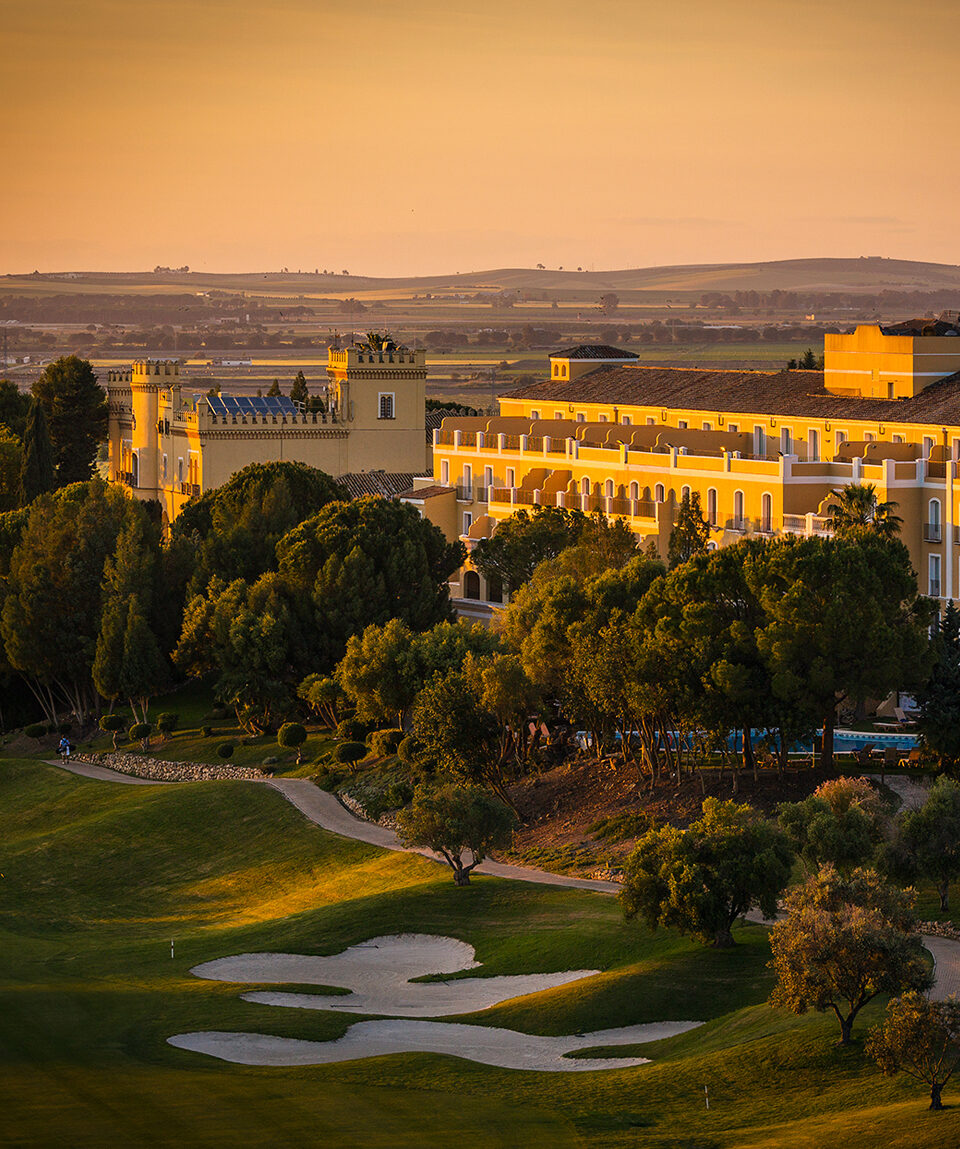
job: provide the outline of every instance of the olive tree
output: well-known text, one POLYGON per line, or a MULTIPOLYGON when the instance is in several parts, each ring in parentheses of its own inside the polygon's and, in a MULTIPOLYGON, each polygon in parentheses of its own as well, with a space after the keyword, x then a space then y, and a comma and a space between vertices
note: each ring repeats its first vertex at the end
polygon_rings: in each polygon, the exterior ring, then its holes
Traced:
POLYGON ((453 871, 456 886, 467 886, 472 871, 482 863, 491 849, 509 847, 517 820, 514 812, 502 802, 478 787, 461 784, 449 784, 432 791, 418 788, 410 808, 399 813, 397 818, 399 835, 404 845, 411 847, 426 847, 441 855, 453 871), (471 860, 465 862, 464 853, 469 853, 471 860))
POLYGON ((960 1003, 953 995, 945 1001, 932 1001, 920 993, 912 991, 890 1001, 884 1022, 870 1032, 865 1050, 878 1064, 884 1074, 892 1075, 902 1071, 930 1087, 930 1110, 943 1110, 941 1092, 960 1064, 960 1003))

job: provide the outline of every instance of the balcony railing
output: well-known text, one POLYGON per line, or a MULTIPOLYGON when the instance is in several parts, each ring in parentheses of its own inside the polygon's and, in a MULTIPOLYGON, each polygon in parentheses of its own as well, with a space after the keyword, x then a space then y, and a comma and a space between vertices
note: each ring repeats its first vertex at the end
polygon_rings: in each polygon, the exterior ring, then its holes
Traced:
POLYGON ((457 485, 456 490, 456 498, 460 501, 473 501, 474 498, 472 485, 457 485))
POLYGON ((137 486, 133 472, 120 472, 117 476, 118 481, 132 488, 137 486))
POLYGON ((924 541, 932 543, 941 543, 941 523, 937 522, 926 522, 923 529, 924 541))
POLYGON ((179 482, 180 493, 189 497, 199 496, 200 492, 200 488, 198 484, 187 482, 179 482))
POLYGON ((938 578, 937 580, 931 578, 929 581, 929 589, 928 593, 930 597, 940 598, 941 593, 941 584, 938 578))

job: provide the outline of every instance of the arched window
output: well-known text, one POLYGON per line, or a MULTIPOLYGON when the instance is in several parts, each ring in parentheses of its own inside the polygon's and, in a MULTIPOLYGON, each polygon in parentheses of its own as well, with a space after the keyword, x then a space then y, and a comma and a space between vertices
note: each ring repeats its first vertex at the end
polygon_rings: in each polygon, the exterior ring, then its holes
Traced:
POLYGON ((492 486, 494 481, 493 468, 491 467, 486 467, 484 471, 484 486, 488 487, 492 486))
POLYGON ((480 579, 477 572, 471 570, 464 573, 463 585, 464 597, 468 599, 480 600, 480 579))
POLYGON ((131 459, 132 485, 134 487, 139 487, 139 458, 137 452, 133 452, 131 459))
POLYGON ((502 579, 497 575, 491 575, 487 581, 487 601, 498 603, 503 603, 503 588, 502 579))
POLYGON ((657 484, 655 488, 655 493, 654 497, 656 502, 661 503, 665 500, 665 489, 663 484, 657 484))
POLYGON ((629 490, 630 492, 629 497, 633 500, 639 500, 639 484, 636 482, 631 482, 629 490))
POLYGON ((734 529, 741 530, 745 528, 744 517, 744 494, 742 490, 736 490, 734 497, 734 529))
POLYGON ((925 532, 926 541, 933 542, 940 542, 941 538, 941 507, 940 500, 936 498, 929 499, 928 510, 928 520, 925 532))
POLYGON ((707 494, 707 517, 710 524, 715 526, 717 521, 717 490, 714 488, 709 488, 707 494))
POLYGON ((614 483, 612 479, 608 479, 605 483, 605 493, 606 497, 610 498, 614 497, 614 483))
POLYGON ((681 501, 685 498, 689 498, 691 493, 691 488, 686 485, 681 488, 681 501))
POLYGON ((783 455, 788 455, 792 453, 792 436, 790 428, 782 428, 780 437, 781 441, 780 446, 780 450, 783 455))
POLYGON ((590 482, 589 478, 585 477, 581 481, 581 494, 584 496, 590 496, 590 482))
POLYGON ((441 463, 441 481, 442 485, 449 485, 449 461, 444 459, 441 463))
POLYGON ((807 456, 809 461, 819 461, 820 455, 820 435, 818 430, 811 428, 808 432, 808 445, 807 456))
POLYGON ((622 424, 628 426, 632 425, 632 420, 630 416, 622 416, 622 424))
POLYGON ((924 435, 922 449, 924 459, 928 459, 932 451, 934 443, 934 438, 924 435))
POLYGON ((761 511, 761 530, 765 532, 770 532, 772 528, 772 496, 768 493, 762 494, 761 511))

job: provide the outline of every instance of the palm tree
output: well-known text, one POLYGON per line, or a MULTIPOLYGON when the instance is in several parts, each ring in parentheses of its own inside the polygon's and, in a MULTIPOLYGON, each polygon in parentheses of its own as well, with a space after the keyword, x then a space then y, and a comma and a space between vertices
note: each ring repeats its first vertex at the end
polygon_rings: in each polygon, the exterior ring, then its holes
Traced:
POLYGON ((829 514, 825 526, 837 535, 848 535, 863 530, 871 531, 885 538, 892 538, 900 533, 902 519, 894 513, 899 504, 892 501, 878 502, 875 483, 854 483, 832 492, 833 501, 827 507, 829 514))

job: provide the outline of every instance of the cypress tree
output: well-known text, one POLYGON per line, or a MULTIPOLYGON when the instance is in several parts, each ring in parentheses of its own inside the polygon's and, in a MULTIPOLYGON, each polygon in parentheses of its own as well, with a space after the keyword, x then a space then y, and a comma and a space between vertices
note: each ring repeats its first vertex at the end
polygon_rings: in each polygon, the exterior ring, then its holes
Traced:
POLYGON ((27 417, 24 436, 19 488, 21 505, 26 506, 38 496, 54 489, 57 485, 57 480, 45 411, 40 403, 34 400, 31 404, 27 417))
POLYGON ((309 393, 306 380, 302 370, 299 370, 293 381, 290 392, 290 399, 295 402, 302 403, 306 409, 309 398, 309 393))

